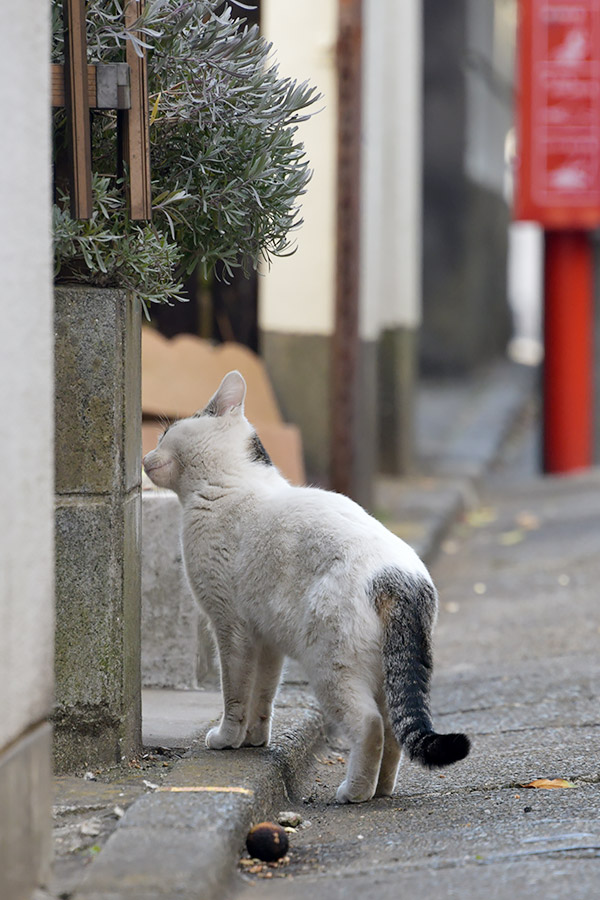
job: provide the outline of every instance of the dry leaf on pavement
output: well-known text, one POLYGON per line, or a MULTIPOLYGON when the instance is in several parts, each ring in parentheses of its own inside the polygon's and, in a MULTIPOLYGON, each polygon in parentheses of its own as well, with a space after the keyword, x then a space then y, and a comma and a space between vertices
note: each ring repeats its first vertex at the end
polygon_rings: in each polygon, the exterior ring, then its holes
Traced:
POLYGON ((513 529, 513 530, 501 533, 498 539, 499 543, 504 546, 510 546, 515 545, 521 542, 525 539, 525 532, 521 529, 513 529))
POLYGON ((522 529, 530 531, 539 529, 541 525, 541 521, 539 517, 533 513, 524 510, 517 515, 515 519, 517 525, 522 529))
POLYGON ((564 788, 571 788, 575 787, 575 784, 563 779, 550 779, 543 778, 534 780, 527 784, 521 786, 525 788, 539 788, 543 789, 564 788))
POLYGON ((468 511, 465 515, 465 521, 472 527, 479 528, 490 524, 496 521, 498 514, 496 509, 488 506, 468 511))

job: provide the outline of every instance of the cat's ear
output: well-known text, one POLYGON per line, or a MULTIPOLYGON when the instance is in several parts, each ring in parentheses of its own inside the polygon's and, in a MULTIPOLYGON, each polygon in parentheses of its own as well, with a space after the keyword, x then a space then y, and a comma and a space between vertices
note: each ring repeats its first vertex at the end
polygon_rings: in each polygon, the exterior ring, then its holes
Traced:
POLYGON ((244 401, 246 392, 246 384, 244 379, 239 371, 235 370, 230 372, 225 376, 218 389, 207 405, 204 410, 200 411, 195 415, 210 415, 218 417, 224 415, 233 410, 239 410, 243 412, 244 401))

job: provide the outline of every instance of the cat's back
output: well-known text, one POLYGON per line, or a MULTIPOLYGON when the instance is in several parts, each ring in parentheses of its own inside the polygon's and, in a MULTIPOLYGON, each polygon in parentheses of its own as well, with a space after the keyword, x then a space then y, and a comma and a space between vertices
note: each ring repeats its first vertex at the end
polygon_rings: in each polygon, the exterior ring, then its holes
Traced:
POLYGON ((284 487, 261 497, 255 509, 257 527, 276 552, 293 552, 301 558, 309 556, 322 558, 324 563, 333 558, 375 569, 379 566, 398 565, 406 570, 427 574, 425 566, 411 547, 391 532, 381 523, 348 497, 334 492, 312 487, 295 487, 286 483, 284 487))

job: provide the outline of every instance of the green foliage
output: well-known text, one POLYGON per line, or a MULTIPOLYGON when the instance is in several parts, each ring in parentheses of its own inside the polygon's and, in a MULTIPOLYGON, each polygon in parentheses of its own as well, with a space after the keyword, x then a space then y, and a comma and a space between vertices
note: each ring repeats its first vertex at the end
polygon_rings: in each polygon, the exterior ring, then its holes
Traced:
POLYGON ((146 223, 129 221, 118 185, 111 186, 110 178, 93 175, 94 212, 90 221, 79 221, 72 219, 68 211, 68 197, 60 193, 60 203, 53 206, 53 220, 55 264, 55 276, 72 281, 91 283, 98 286, 120 286, 131 290, 139 296, 148 318, 148 303, 181 299, 181 285, 173 278, 181 258, 181 251, 175 242, 169 241, 164 233, 146 223))
MULTIPOLYGON (((55 214, 56 271, 59 278, 82 269, 94 283, 126 283, 148 303, 179 298, 180 276, 200 264, 208 274, 219 260, 228 275, 239 265, 248 270, 264 260, 293 251, 290 233, 301 224, 298 201, 312 175, 296 130, 317 98, 314 88, 281 77, 271 58, 271 48, 254 27, 245 27, 220 0, 181 2, 174 0, 149 0, 141 17, 128 32, 123 22, 123 4, 117 0, 90 0, 87 5, 87 30, 89 62, 122 61, 125 44, 136 30, 148 54, 153 211, 151 227, 128 221, 117 180, 96 176, 94 183, 97 210, 91 223, 73 222, 65 210, 65 197, 61 194, 55 214)), ((116 139, 113 113, 94 113, 94 160, 97 173, 113 171, 116 139)), ((61 61, 62 37, 59 0, 53 0, 53 60, 61 61)))

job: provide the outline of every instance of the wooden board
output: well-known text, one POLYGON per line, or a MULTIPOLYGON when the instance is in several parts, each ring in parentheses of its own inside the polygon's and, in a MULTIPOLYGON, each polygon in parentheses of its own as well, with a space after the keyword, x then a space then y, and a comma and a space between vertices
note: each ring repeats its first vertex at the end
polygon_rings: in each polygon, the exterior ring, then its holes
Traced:
POLYGON ((257 430, 269 454, 284 476, 296 484, 304 483, 305 477, 300 430, 294 425, 284 423, 263 362, 257 355, 243 345, 232 343, 216 345, 191 335, 181 335, 169 340, 153 329, 144 327, 142 331, 142 381, 143 441, 144 453, 153 449, 163 428, 160 423, 147 420, 164 416, 170 420, 191 415, 205 406, 218 387, 223 377, 233 369, 239 370, 245 378, 248 389, 244 412, 257 430))
MULTIPOLYGON (((129 196, 130 218, 134 220, 150 220, 152 216, 150 163, 149 115, 146 56, 138 56, 131 40, 126 45, 126 60, 131 70, 130 87, 131 106, 124 119, 124 157, 129 169, 129 196)), ((143 10, 144 4, 143 0, 130 0, 125 9, 125 21, 128 26, 132 26, 143 10)))
POLYGON ((240 370, 248 385, 246 413, 250 421, 266 424, 282 423, 282 417, 262 360, 253 352, 241 344, 231 343, 216 345, 191 335, 183 334, 169 340, 153 329, 142 328, 142 407, 144 415, 162 415, 174 418, 188 416, 205 406, 218 387, 223 377, 234 368, 240 370))

